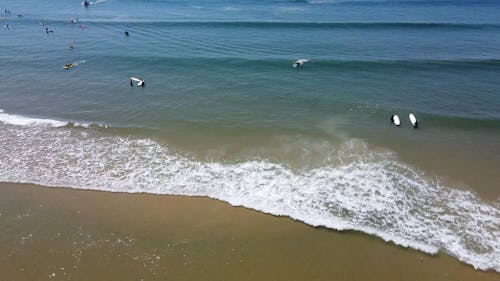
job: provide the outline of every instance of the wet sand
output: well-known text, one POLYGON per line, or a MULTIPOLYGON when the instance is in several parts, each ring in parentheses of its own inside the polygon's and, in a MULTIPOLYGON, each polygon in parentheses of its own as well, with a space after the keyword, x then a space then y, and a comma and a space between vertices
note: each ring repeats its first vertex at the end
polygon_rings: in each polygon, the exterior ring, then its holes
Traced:
POLYGON ((445 254, 429 255, 414 250, 401 247, 362 233, 349 231, 342 232, 321 228, 314 228, 285 217, 277 217, 238 207, 234 207, 224 202, 205 198, 139 194, 127 194, 42 187, 30 185, 2 183, 0 187, 0 275, 2 280, 498 280, 499 274, 492 271, 487 272, 479 271, 445 254))

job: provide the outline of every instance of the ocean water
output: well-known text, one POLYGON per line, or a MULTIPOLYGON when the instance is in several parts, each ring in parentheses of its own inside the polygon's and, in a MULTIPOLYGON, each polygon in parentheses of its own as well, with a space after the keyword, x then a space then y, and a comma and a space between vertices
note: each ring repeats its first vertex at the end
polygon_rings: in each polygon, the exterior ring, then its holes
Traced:
POLYGON ((288 216, 308 224, 340 230, 358 230, 407 247, 433 254, 442 251, 480 270, 500 270, 500 4, 496 1, 263 1, 165 1, 113 0, 95 1, 86 9, 77 1, 3 1, 1 25, 10 24, 0 31, 0 181, 30 183, 117 192, 134 192, 207 196, 275 215, 288 216), (145 88, 129 87, 130 76, 145 78, 145 88), (412 111, 420 121, 420 129, 412 129, 407 116, 412 111), (402 127, 392 127, 389 120, 394 112, 400 115, 402 127), (291 66, 298 58, 311 59, 299 70, 291 66), (78 62, 78 66, 64 71, 63 64, 78 62))

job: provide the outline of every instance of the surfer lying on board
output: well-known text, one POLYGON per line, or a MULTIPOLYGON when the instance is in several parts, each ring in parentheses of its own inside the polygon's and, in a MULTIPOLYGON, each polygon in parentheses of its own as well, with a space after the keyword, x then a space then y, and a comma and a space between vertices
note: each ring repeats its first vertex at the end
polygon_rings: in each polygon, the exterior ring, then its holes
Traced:
POLYGON ((145 83, 144 79, 140 78, 131 77, 130 82, 131 87, 133 87, 133 81, 137 82, 137 86, 145 87, 145 83))
POLYGON ((296 68, 303 66, 303 65, 310 60, 307 59, 298 59, 294 64, 293 62, 293 67, 296 68))

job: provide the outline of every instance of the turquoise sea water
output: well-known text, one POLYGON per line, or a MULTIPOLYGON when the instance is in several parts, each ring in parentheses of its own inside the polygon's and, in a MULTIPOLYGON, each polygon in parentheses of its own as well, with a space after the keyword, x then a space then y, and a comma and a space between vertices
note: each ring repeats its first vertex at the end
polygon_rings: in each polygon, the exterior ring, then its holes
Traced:
POLYGON ((11 13, 2 13, 0 36, 0 180, 113 191, 208 196, 269 213, 289 216, 313 225, 322 225, 335 229, 356 229, 402 245, 432 253, 441 250, 479 269, 500 270, 500 172, 500 4, 496 1, 147 1, 117 0, 95 1, 86 9, 77 1, 6 1, 0 3, 11 13), (130 76, 145 78, 146 88, 129 87, 130 76), (412 130, 407 117, 411 111, 419 118, 420 129, 412 130), (401 128, 392 127, 388 118, 396 112, 402 120, 401 128), (311 59, 301 69, 294 69, 291 63, 300 58, 311 59), (78 66, 66 71, 61 66, 78 61, 78 66))

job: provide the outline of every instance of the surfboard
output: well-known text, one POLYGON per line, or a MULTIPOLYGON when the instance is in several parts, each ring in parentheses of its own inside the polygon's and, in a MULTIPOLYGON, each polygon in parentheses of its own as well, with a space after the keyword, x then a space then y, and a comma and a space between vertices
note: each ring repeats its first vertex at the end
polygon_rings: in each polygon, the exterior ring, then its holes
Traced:
POLYGON ((144 86, 145 84, 144 85, 144 80, 142 79, 137 78, 133 77, 130 78, 132 82, 133 81, 137 82, 137 86, 144 86))
POLYGON ((392 123, 397 126, 400 126, 401 122, 400 124, 400 119, 398 115, 392 115, 391 118, 392 123))
POLYGON ((309 61, 308 59, 298 59, 293 65, 293 67, 297 68, 297 67, 301 66, 305 63, 309 61))
POLYGON ((414 128, 415 126, 415 128, 418 127, 418 122, 416 118, 413 113, 410 113, 409 116, 410 121, 414 128))

